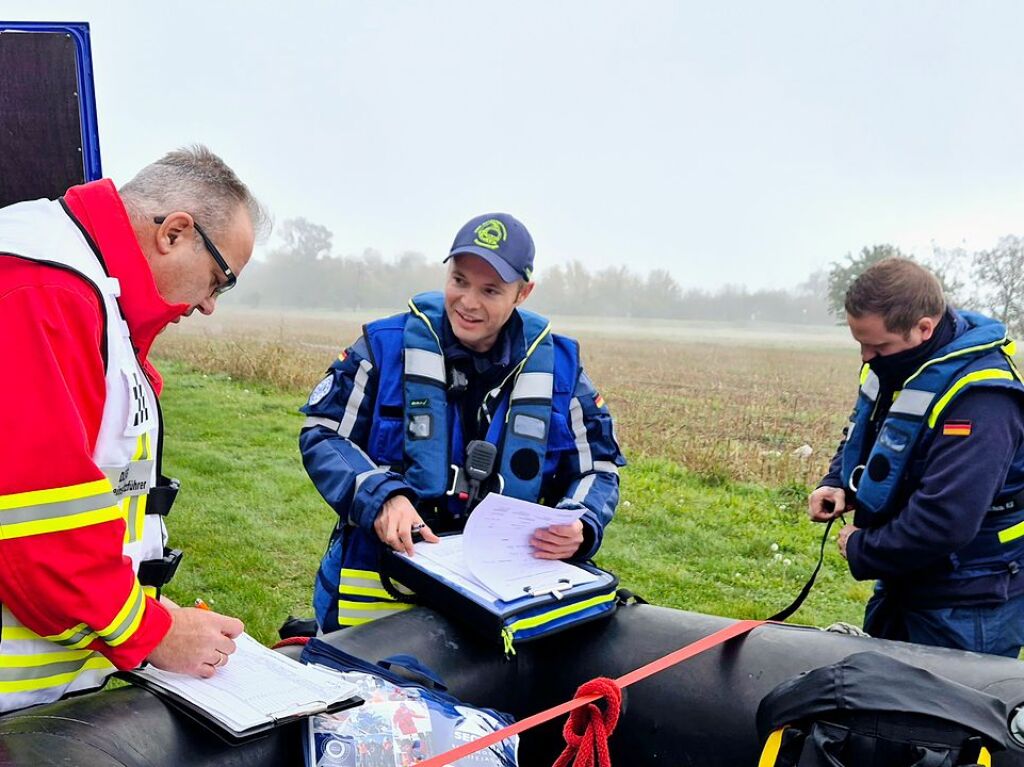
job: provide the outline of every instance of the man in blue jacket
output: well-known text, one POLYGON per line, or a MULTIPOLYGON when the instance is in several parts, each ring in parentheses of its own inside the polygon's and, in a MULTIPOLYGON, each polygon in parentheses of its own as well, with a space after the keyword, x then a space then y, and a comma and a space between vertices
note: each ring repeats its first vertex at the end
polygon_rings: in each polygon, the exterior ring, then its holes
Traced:
POLYGON ((491 491, 526 500, 582 510, 581 519, 572 524, 535 530, 532 541, 537 558, 588 559, 596 552, 618 502, 618 467, 626 465, 614 436, 611 415, 581 366, 577 342, 551 332, 548 320, 519 308, 533 290, 534 242, 522 223, 508 214, 496 213, 474 217, 458 233, 446 260, 449 264, 444 293, 424 293, 411 299, 408 312, 366 324, 363 335, 339 356, 301 410, 308 416, 299 437, 305 468, 324 498, 340 518, 318 573, 313 595, 317 621, 323 631, 364 623, 406 608, 384 591, 377 563, 384 546, 412 554, 414 534, 433 543, 437 533, 462 528, 467 511, 465 463, 467 445, 478 439, 498 447, 493 473, 480 489, 479 498, 491 491))
POLYGON ((924 268, 907 259, 887 259, 870 267, 851 286, 844 301, 851 333, 861 346, 863 363, 859 396, 844 438, 825 478, 808 499, 811 519, 822 522, 852 510, 854 522, 841 528, 837 543, 855 578, 879 580, 865 613, 865 629, 873 636, 1017 657, 1024 640, 1024 481, 1024 385, 1012 359, 1014 348, 1003 325, 979 314, 948 309, 939 281, 924 268))

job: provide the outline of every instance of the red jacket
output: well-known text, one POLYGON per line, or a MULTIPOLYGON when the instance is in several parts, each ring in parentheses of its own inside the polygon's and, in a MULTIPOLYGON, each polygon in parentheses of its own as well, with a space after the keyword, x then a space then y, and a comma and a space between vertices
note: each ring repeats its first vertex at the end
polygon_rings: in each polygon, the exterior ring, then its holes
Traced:
MULTIPOLYGON (((0 599, 26 627, 42 636, 54 635, 80 623, 96 628, 109 624, 126 602, 136 579, 129 559, 121 554, 126 525, 121 518, 77 529, 6 539, 3 535, 3 501, 6 496, 105 479, 92 459, 105 400, 102 303, 90 283, 66 270, 0 254, 0 348, 4 353, 4 371, 0 378, 0 546, 0 599)), ((64 198, 70 210, 98 246, 110 275, 121 282, 120 304, 142 367, 159 395, 163 380, 146 359, 155 336, 170 322, 180 317, 189 306, 169 304, 161 297, 114 185, 107 179, 71 188, 64 198)), ((123 670, 138 666, 165 636, 172 622, 167 610, 150 597, 137 631, 114 648, 97 639, 90 646, 123 670)))

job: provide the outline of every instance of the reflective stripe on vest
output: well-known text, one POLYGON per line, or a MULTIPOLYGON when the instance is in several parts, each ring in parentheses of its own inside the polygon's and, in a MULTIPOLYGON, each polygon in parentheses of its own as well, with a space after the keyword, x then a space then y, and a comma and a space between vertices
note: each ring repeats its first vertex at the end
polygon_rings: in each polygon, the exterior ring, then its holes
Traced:
POLYGON ((339 581, 338 618, 339 625, 346 626, 360 625, 408 609, 414 605, 396 601, 384 588, 378 572, 348 568, 342 568, 339 581))
MULTIPOLYGON (((39 200, 16 204, 0 210, 0 253, 67 268, 93 284, 102 300, 106 344, 105 403, 92 458, 108 478, 77 485, 0 497, 0 537, 20 537, 87 526, 120 518, 126 520, 124 551, 137 571, 140 560, 162 556, 164 541, 162 519, 145 521, 146 494, 156 481, 156 462, 152 447, 159 444, 160 425, 155 393, 139 364, 116 298, 121 294, 118 281, 107 276, 87 239, 58 202, 39 200)), ((65 693, 97 687, 114 668, 104 657, 81 648, 98 638, 114 646, 127 642, 140 625, 146 606, 144 593, 137 581, 123 606, 105 627, 74 625, 51 637, 40 637, 21 624, 5 605, 2 610, 2 638, 0 642, 0 712, 57 699, 65 693)))

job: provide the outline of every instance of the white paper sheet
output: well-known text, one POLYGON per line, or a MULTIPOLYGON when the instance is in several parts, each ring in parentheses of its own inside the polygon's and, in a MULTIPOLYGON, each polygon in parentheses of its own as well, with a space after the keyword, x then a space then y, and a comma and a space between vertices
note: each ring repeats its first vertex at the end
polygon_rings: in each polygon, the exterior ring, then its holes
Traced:
POLYGON ((536 559, 530 540, 536 528, 570 524, 582 515, 583 509, 558 509, 491 493, 475 508, 467 521, 463 535, 463 552, 467 567, 478 580, 507 602, 544 591, 565 590, 571 586, 594 581, 598 576, 564 561, 536 559))
POLYGON ((219 667, 211 678, 203 679, 161 670, 151 666, 133 672, 202 709, 236 733, 241 733, 280 718, 324 710, 331 703, 348 699, 356 694, 355 687, 344 681, 340 674, 329 669, 301 664, 264 646, 245 633, 236 638, 237 649, 225 666, 219 667))

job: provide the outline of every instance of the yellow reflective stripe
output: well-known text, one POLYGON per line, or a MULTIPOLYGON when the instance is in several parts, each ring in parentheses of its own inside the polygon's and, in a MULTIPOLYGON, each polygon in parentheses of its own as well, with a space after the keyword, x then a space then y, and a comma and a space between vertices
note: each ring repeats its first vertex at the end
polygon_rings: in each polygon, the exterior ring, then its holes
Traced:
POLYGON ((134 634, 140 623, 146 607, 146 599, 139 582, 135 579, 130 595, 114 619, 105 627, 96 633, 110 646, 117 646, 123 643, 134 634))
POLYGON ((17 508, 55 503, 79 499, 111 492, 112 487, 108 479, 104 478, 85 483, 64 487, 26 492, 4 496, 0 496, 0 511, 17 508))
POLYGON ((421 312, 411 298, 409 304, 412 311, 418 318, 422 320, 435 339, 439 350, 443 349, 442 345, 428 318, 421 312))
POLYGON ((394 599, 387 591, 382 588, 366 587, 342 584, 339 588, 339 593, 344 594, 358 596, 375 597, 395 603, 394 599))
POLYGON ((981 767, 991 767, 991 756, 986 747, 982 747, 979 752, 977 764, 981 767))
POLYGON ((1005 335, 1003 338, 987 344, 983 344, 954 351, 941 357, 929 360, 923 364, 920 368, 904 382, 904 387, 908 384, 929 367, 944 361, 975 352, 997 348, 1005 344, 1007 339, 1005 335))
POLYGON ((1000 531, 998 534, 998 538, 1000 542, 1005 544, 1024 536, 1024 522, 1020 522, 1010 527, 1000 531))
POLYGON ((382 616, 359 618, 343 616, 339 615, 338 620, 339 626, 356 626, 365 624, 377 619, 382 616))
MULTIPOLYGON (((29 670, 26 666, 6 663, 9 659, 20 656, 0 656, 0 693, 26 692, 53 687, 63 686, 73 681, 85 671, 114 669, 113 665, 104 656, 86 651, 84 661, 74 661, 50 660, 46 663, 60 663, 59 668, 53 674, 40 676, 28 676, 20 678, 8 678, 19 677, 19 672, 29 670)), ((34 655, 21 657, 33 658, 48 657, 34 655)), ((36 672, 45 672, 44 668, 37 668, 36 672)))
POLYGON ((110 504, 98 509, 93 509, 37 520, 5 523, 0 514, 0 539, 11 539, 81 528, 119 519, 124 520, 124 514, 120 505, 115 500, 112 494, 109 495, 110 504))
POLYGON ((143 586, 143 592, 146 597, 154 599, 157 599, 157 587, 153 586, 143 586))
POLYGON ((781 746, 784 731, 788 728, 785 726, 772 732, 767 739, 763 750, 759 760, 758 767, 775 767, 781 746))
POLYGON ((361 611, 365 612, 384 611, 393 612, 408 609, 414 606, 410 603, 392 602, 387 603, 383 602, 360 602, 348 600, 338 600, 339 611, 344 610, 361 611))
POLYGON ((567 605, 558 609, 539 615, 513 622, 508 627, 513 633, 518 631, 536 627, 557 619, 586 609, 593 606, 613 601, 616 597, 616 593, 610 593, 592 598, 575 604, 567 605))
POLYGON ((1013 380, 1013 374, 1007 371, 996 369, 986 369, 973 372, 957 380, 953 385, 938 401, 933 408, 928 420, 928 428, 934 428, 940 414, 959 391, 969 384, 984 380, 1013 380))
POLYGON ((43 637, 44 639, 66 647, 69 649, 75 649, 87 647, 97 636, 96 632, 84 623, 81 623, 76 626, 63 632, 60 634, 43 637))
POLYGON ((867 379, 870 372, 870 366, 866 363, 864 363, 860 371, 859 385, 863 386, 867 379))

